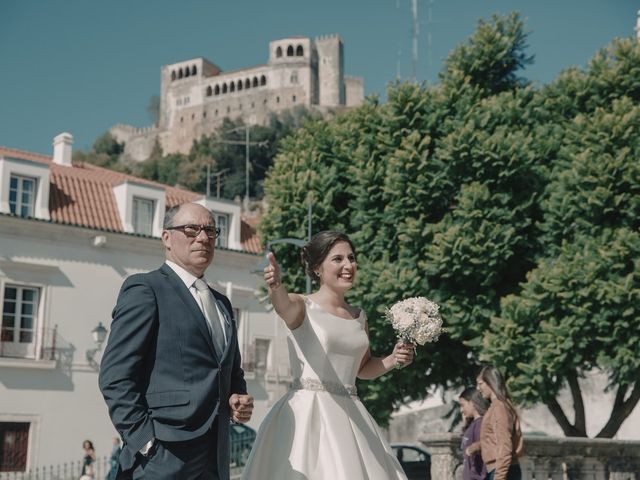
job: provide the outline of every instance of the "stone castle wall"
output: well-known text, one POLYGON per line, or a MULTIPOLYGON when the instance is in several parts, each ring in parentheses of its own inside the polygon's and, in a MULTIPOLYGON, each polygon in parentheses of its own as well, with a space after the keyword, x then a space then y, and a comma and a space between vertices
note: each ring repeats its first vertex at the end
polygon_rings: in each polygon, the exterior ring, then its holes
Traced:
POLYGON ((322 112, 337 111, 362 104, 364 97, 363 79, 354 77, 345 77, 343 45, 339 35, 329 35, 312 40, 306 37, 292 37, 270 42, 268 64, 226 72, 205 58, 197 58, 163 66, 161 72, 160 107, 158 127, 139 129, 123 125, 114 126, 110 131, 118 140, 125 143, 125 154, 136 160, 144 160, 149 156, 157 139, 165 153, 188 152, 194 140, 212 133, 221 125, 224 118, 241 118, 249 124, 266 124, 271 114, 301 106, 322 112))

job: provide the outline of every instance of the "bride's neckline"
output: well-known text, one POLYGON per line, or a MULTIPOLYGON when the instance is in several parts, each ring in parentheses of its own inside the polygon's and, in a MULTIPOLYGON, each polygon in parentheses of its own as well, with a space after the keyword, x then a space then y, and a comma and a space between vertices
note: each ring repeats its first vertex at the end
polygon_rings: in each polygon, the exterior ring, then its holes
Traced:
POLYGON ((347 321, 354 321, 360 319, 363 313, 363 309, 359 309, 359 312, 357 316, 351 316, 350 318, 346 318, 339 315, 337 315, 329 311, 324 307, 309 297, 305 296, 306 299, 310 302, 315 305, 321 310, 326 313, 334 317, 347 321))

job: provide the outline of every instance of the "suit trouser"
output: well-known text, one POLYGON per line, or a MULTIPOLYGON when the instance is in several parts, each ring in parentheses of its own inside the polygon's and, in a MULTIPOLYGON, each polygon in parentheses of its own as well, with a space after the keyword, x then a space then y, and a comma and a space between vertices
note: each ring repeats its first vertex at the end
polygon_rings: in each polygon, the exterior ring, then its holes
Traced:
POLYGON ((210 430, 204 435, 193 440, 178 442, 157 441, 149 455, 141 460, 134 470, 132 477, 121 477, 128 478, 150 480, 226 480, 219 478, 217 464, 217 417, 210 430))

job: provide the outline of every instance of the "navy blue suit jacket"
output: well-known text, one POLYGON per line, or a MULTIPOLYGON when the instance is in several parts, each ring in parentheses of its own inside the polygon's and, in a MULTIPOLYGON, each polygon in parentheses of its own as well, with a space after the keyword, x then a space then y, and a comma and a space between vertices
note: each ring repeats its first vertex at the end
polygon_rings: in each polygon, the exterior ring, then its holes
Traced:
POLYGON ((232 393, 247 394, 237 339, 237 329, 228 297, 212 290, 220 310, 229 324, 227 346, 222 358, 218 358, 203 314, 185 284, 171 268, 165 264, 159 269, 148 273, 132 275, 124 281, 114 310, 110 335, 101 363, 99 384, 113 422, 124 441, 120 461, 123 471, 134 467, 136 453, 152 438, 169 441, 182 441, 194 439, 207 433, 217 415, 218 419, 218 467, 221 478, 228 478, 229 454, 229 398, 232 393))

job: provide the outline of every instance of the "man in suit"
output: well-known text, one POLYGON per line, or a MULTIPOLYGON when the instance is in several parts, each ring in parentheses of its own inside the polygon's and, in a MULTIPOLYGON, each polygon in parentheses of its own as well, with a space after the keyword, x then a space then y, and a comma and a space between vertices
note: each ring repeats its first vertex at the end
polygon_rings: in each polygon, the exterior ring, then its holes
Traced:
POLYGON ((113 422, 124 441, 120 459, 120 478, 228 480, 229 476, 229 421, 247 422, 251 416, 254 401, 247 393, 237 340, 237 331, 229 300, 203 283, 204 272, 213 260, 215 239, 219 233, 210 210, 196 204, 184 204, 167 210, 162 233, 166 261, 160 269, 148 273, 132 275, 125 280, 114 309, 110 336, 102 359, 99 383, 113 422))

